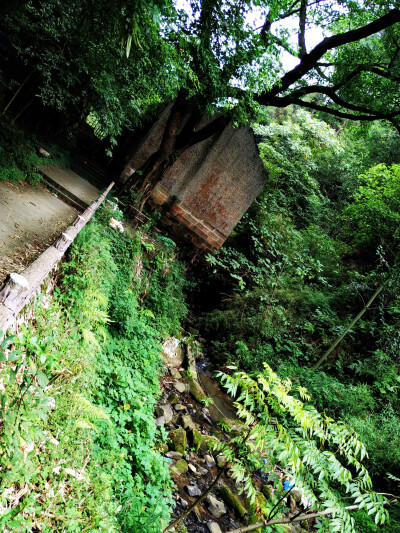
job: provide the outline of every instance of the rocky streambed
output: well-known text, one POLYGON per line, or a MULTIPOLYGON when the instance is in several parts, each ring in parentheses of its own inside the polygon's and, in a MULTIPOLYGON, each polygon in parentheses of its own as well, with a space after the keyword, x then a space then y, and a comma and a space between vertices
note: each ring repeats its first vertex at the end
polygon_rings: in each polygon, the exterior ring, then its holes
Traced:
MULTIPOLYGON (((199 341, 189 337, 181 340, 170 338, 165 341, 163 347, 166 371, 161 383, 163 392, 162 397, 156 408, 156 421, 159 426, 163 426, 169 435, 168 444, 163 445, 162 452, 170 463, 171 475, 175 485, 173 495, 175 502, 173 520, 182 515, 212 484, 227 461, 224 456, 213 451, 213 445, 220 440, 228 441, 232 436, 247 432, 248 428, 237 418, 232 399, 224 393, 212 378, 212 368, 204 363, 203 344, 199 341)), ((244 494, 240 494, 240 487, 229 475, 229 471, 224 473, 204 500, 177 526, 170 531, 197 533, 224 533, 265 519, 257 508, 249 504, 244 494)), ((269 476, 260 472, 254 474, 253 480, 259 492, 259 496, 274 505, 283 493, 281 489, 275 489, 273 482, 277 477, 283 478, 286 474, 278 468, 269 476)), ((287 515, 292 516, 301 510, 300 503, 302 496, 299 491, 292 490, 288 500, 287 515)), ((275 531, 299 533, 311 530, 308 523, 304 522, 300 525, 288 524, 275 526, 275 531)))

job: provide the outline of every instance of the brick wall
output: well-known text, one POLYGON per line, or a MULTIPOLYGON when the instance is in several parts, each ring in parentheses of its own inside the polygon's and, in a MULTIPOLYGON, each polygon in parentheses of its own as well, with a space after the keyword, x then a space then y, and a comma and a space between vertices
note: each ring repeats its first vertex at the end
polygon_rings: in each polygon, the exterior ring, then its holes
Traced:
MULTIPOLYGON (((235 128, 229 124, 223 131, 204 141, 193 146, 184 152, 164 174, 162 181, 157 185, 152 194, 153 206, 164 213, 161 222, 176 237, 181 237, 203 251, 219 249, 245 212, 254 200, 266 181, 266 174, 259 156, 253 133, 248 127, 235 128)), ((151 129, 137 151, 132 156, 127 166, 131 169, 140 168, 146 158, 159 147, 170 108, 169 107, 151 129)), ((129 170, 124 171, 127 178, 129 170)), ((204 117, 203 124, 208 120, 204 117)))

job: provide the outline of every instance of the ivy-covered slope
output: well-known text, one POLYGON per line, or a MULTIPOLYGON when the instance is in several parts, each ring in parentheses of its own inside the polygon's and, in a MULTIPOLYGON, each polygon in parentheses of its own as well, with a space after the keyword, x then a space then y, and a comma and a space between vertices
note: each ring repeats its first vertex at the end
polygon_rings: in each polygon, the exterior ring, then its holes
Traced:
POLYGON ((43 298, 37 305, 35 322, 16 336, 7 337, 2 343, 0 370, 2 419, 0 469, 2 491, 0 498, 0 522, 4 531, 22 532, 127 531, 159 532, 168 521, 171 502, 171 483, 166 461, 157 450, 157 445, 165 436, 157 428, 153 415, 154 405, 159 394, 158 372, 161 366, 161 339, 167 335, 177 333, 180 321, 186 312, 182 292, 184 281, 182 269, 174 259, 174 242, 162 237, 151 240, 142 231, 121 233, 109 225, 110 217, 118 217, 118 212, 109 207, 98 214, 77 238, 60 273, 61 283, 53 298, 43 298))

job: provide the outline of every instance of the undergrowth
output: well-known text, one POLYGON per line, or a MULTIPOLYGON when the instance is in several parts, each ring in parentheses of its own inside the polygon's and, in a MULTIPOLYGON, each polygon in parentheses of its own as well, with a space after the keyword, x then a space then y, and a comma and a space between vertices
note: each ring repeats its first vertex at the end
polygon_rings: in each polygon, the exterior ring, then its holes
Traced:
POLYGON ((183 278, 174 256, 174 244, 170 241, 150 240, 138 231, 135 235, 122 234, 109 226, 110 211, 105 209, 80 234, 71 247, 68 260, 62 268, 62 284, 51 299, 46 297, 37 304, 35 323, 3 341, 0 364, 2 417, 0 469, 2 492, 0 503, 0 523, 4 531, 22 532, 41 531, 53 532, 100 531, 158 532, 168 523, 171 507, 171 484, 167 463, 157 449, 157 443, 166 438, 156 426, 153 414, 155 402, 160 393, 158 375, 162 366, 161 341, 164 336, 178 332, 180 320, 186 311, 183 301, 183 278))

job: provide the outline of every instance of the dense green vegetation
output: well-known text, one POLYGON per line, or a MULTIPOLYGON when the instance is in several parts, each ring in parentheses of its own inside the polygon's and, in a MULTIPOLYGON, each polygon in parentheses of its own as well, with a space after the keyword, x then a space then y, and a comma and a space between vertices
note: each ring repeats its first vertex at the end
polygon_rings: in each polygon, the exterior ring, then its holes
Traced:
POLYGON ((62 266, 62 284, 51 299, 45 295, 37 304, 35 321, 18 336, 7 337, 2 342, 1 360, 12 362, 1 366, 2 403, 1 508, 1 526, 7 530, 27 532, 37 529, 45 531, 160 531, 168 521, 171 499, 171 485, 167 464, 156 447, 166 436, 157 429, 153 415, 154 405, 160 392, 157 372, 161 367, 161 340, 168 334, 178 334, 180 320, 186 311, 181 293, 184 282, 181 266, 174 261, 173 242, 165 238, 151 240, 142 233, 122 234, 109 226, 110 216, 118 213, 109 208, 96 215, 97 220, 85 228, 74 243, 67 262, 62 266))
POLYGON ((289 377, 309 390, 315 406, 330 416, 343 419, 358 432, 369 453, 367 464, 379 488, 389 487, 386 472, 400 475, 399 384, 399 262, 399 196, 397 190, 399 185, 397 156, 380 164, 380 154, 372 161, 369 143, 390 138, 390 130, 376 125, 362 134, 363 150, 360 154, 360 131, 350 129, 340 135, 324 122, 301 110, 276 119, 263 115, 263 122, 254 126, 260 141, 260 153, 269 172, 269 183, 239 224, 227 243, 218 254, 208 257, 209 267, 207 277, 210 293, 222 285, 220 303, 204 315, 203 324, 207 337, 212 340, 212 356, 234 363, 252 374, 261 370, 263 361, 272 366, 282 378, 289 377), (324 352, 360 311, 379 285, 387 281, 386 285, 373 304, 318 369, 313 368, 324 352))
MULTIPOLYGON (((39 180, 39 140, 47 136, 45 144, 51 153, 61 153, 50 145, 57 138, 70 147, 77 143, 78 130, 89 115, 107 139, 100 148, 116 155, 114 170, 123 167, 132 131, 175 99, 160 147, 133 176, 141 180, 139 193, 145 200, 165 169, 189 147, 218 133, 230 121, 252 123, 269 181, 220 252, 202 262, 191 285, 191 297, 213 359, 220 364, 236 363, 254 385, 265 364, 276 394, 289 377, 298 391, 308 390, 317 409, 357 432, 369 455, 365 463, 378 490, 397 492, 398 483, 386 473, 400 477, 399 237, 400 207, 400 153, 399 146, 400 12, 397 3, 349 1, 339 2, 232 0, 191 0, 185 10, 168 0, 97 2, 89 0, 4 0, 0 8, 0 180, 39 180), (378 288, 381 292, 348 332, 348 327, 378 288), (309 34, 322 27, 320 43, 310 47, 309 34), (199 124, 205 110, 216 119, 202 129, 199 124), (333 341, 345 333, 343 340, 324 358, 333 341), (287 69, 285 53, 293 57, 296 65, 287 69)), ((11 531, 159 531, 168 523, 171 507, 171 481, 157 444, 167 436, 156 428, 152 412, 159 392, 160 340, 177 332, 185 315, 183 266, 176 259, 175 245, 165 236, 150 237, 144 232, 121 234, 109 227, 110 206, 80 234, 62 268, 61 280, 53 298, 44 297, 37 305, 35 321, 17 337, 7 337, 1 345, 0 362, 2 429, 0 524, 11 531)), ((376 532, 374 522, 361 512, 355 514, 359 532, 376 532)), ((285 428, 289 418, 277 406, 283 435, 292 437, 300 428, 285 428)), ((339 498, 344 492, 327 468, 333 492, 339 498)), ((391 508, 391 531, 400 530, 399 519, 391 508)), ((55 162, 65 164, 68 158, 63 152, 55 162)), ((256 401, 252 408, 262 411, 266 404, 256 401)), ((251 454, 240 460, 257 463, 251 454)))

